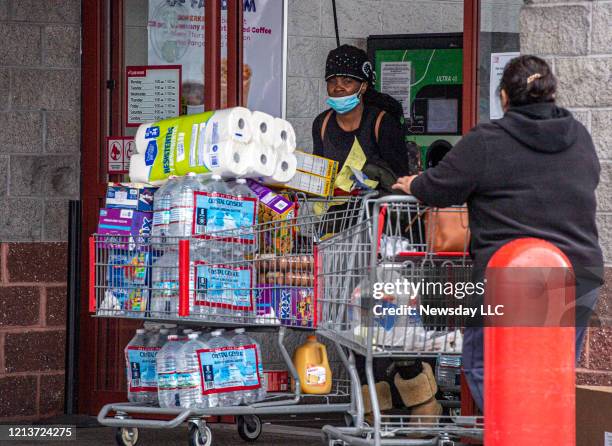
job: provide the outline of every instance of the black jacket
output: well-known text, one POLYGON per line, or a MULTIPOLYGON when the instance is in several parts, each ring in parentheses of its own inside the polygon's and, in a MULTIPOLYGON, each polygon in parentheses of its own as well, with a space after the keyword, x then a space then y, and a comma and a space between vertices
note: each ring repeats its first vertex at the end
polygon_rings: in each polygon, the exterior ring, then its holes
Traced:
POLYGON ((502 119, 477 126, 461 139, 437 167, 429 169, 412 182, 412 193, 423 202, 439 207, 467 203, 470 217, 471 243, 471 254, 474 261, 475 279, 480 280, 491 256, 504 244, 516 238, 535 237, 549 241, 562 250, 572 262, 577 275, 601 283, 603 262, 596 225, 596 203, 595 190, 599 182, 600 166, 591 137, 586 129, 566 110, 548 102, 509 109, 502 119))
POLYGON ((359 128, 348 132, 341 129, 336 120, 336 115, 334 111, 329 118, 323 140, 321 138, 321 128, 324 120, 329 111, 325 111, 315 118, 312 128, 313 146, 313 154, 339 161, 339 169, 341 169, 350 151, 356 136, 369 162, 382 165, 391 169, 398 176, 409 175, 408 160, 403 132, 399 121, 387 112, 381 119, 377 142, 375 135, 375 122, 381 110, 375 106, 365 105, 359 128))

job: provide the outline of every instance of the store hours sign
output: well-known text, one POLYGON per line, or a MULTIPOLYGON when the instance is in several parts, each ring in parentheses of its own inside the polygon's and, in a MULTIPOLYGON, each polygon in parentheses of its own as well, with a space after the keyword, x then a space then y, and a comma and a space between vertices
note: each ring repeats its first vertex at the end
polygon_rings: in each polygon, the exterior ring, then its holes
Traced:
POLYGON ((176 65, 172 66, 126 66, 126 83, 127 87, 126 104, 126 127, 133 127, 145 123, 158 121, 166 118, 178 116, 180 112, 181 80, 181 66, 176 65))

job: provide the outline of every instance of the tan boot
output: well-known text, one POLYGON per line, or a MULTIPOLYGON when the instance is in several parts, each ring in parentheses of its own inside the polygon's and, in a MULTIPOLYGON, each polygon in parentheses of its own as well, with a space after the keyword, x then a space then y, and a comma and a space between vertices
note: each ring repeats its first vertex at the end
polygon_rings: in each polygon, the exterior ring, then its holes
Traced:
MULTIPOLYGON (((379 406, 381 412, 392 408, 392 399, 390 385, 386 381, 382 381, 375 384, 375 388, 379 406)), ((361 391, 362 389, 362 395, 364 406, 364 412, 366 415, 372 413, 372 407, 369 389, 368 385, 363 385, 361 391)))
POLYGON ((405 406, 409 408, 423 404, 430 401, 434 397, 438 390, 434 375, 431 366, 426 362, 422 362, 423 371, 414 378, 407 380, 402 379, 400 375, 396 374, 394 378, 394 383, 398 391, 405 406))
POLYGON ((411 421, 415 423, 424 425, 429 426, 436 426, 439 422, 439 418, 443 411, 442 407, 434 397, 428 401, 424 403, 417 406, 412 407, 411 412, 411 421))

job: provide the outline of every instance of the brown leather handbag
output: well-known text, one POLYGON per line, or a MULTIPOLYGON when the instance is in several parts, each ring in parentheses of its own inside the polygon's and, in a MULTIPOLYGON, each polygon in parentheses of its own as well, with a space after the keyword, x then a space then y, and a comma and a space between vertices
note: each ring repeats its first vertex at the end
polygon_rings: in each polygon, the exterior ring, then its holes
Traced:
POLYGON ((437 253, 444 252, 464 252, 468 250, 468 244, 470 237, 468 214, 467 208, 464 206, 459 207, 435 208, 426 210, 424 216, 427 245, 428 251, 437 253))

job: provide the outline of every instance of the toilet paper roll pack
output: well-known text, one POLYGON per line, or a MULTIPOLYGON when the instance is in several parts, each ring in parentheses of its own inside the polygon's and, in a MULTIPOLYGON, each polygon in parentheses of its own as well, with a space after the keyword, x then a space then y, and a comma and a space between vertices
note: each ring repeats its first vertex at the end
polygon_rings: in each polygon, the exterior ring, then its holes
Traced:
POLYGON ((279 118, 275 118, 268 114, 258 111, 252 112, 253 141, 276 150, 284 151, 292 153, 296 147, 296 139, 294 130, 291 124, 287 121, 279 118))
POLYGON ((277 151, 277 159, 275 171, 272 175, 264 178, 264 182, 267 184, 280 184, 289 182, 297 172, 297 159, 295 154, 284 151, 277 151))
POLYGON ((257 143, 266 147, 275 148, 275 129, 276 125, 274 117, 266 113, 258 111, 253 111, 251 121, 251 126, 253 130, 253 142, 257 143))
POLYGON ((206 130, 204 136, 204 142, 210 144, 215 144, 226 141, 234 141, 246 144, 250 142, 253 136, 252 126, 252 113, 247 109, 243 107, 232 108, 215 111, 208 121, 206 126, 206 130))
POLYGON ((209 172, 227 177, 240 177, 245 175, 248 171, 250 165, 248 157, 245 156, 248 145, 229 140, 217 143, 218 144, 205 144, 203 157, 199 158, 202 162, 203 166, 198 166, 198 171, 205 167, 206 171, 201 173, 209 172))
POLYGON ((244 175, 245 177, 256 178, 270 176, 275 172, 277 159, 277 155, 276 151, 268 147, 253 142, 244 147, 244 156, 248 166, 248 168, 244 175))
POLYGON ((274 148, 281 151, 285 151, 291 153, 295 152, 296 146, 296 137, 295 132, 292 125, 287 121, 279 118, 275 118, 274 123, 274 133, 275 137, 274 142, 274 148))

